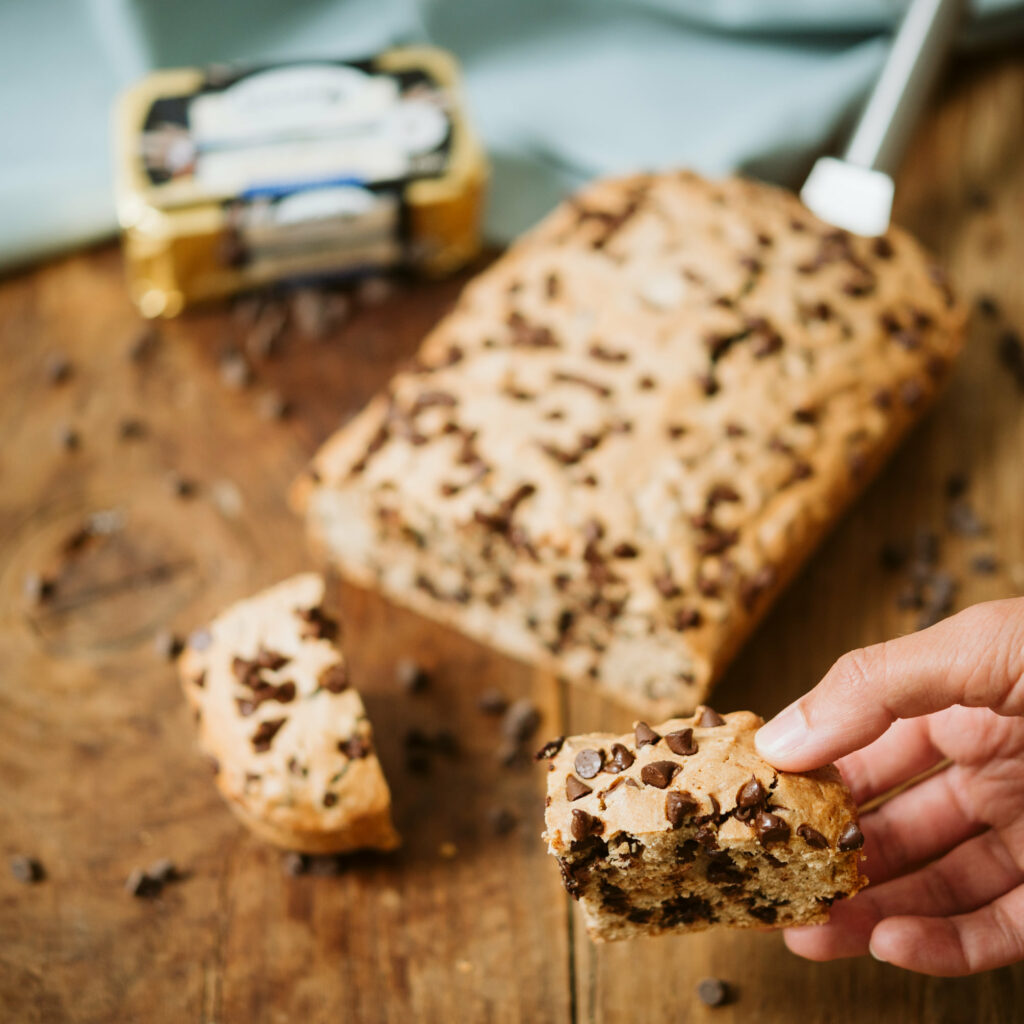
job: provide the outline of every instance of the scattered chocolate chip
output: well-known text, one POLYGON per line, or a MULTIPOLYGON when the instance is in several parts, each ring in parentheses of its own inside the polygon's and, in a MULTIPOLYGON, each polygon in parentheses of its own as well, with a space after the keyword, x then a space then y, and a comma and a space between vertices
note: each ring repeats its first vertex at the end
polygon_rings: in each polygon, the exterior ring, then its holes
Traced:
POLYGON ((147 431, 146 425, 141 419, 130 417, 121 420, 118 426, 118 435, 123 440, 136 440, 145 436, 147 431))
POLYGON ((55 386, 64 383, 72 377, 74 370, 73 365, 65 354, 58 352, 53 352, 48 355, 45 365, 45 374, 48 382, 55 386))
POLYGON ((571 833, 574 840, 581 841, 592 835, 599 835, 604 829, 603 823, 600 819, 581 810, 573 809, 571 820, 571 833))
POLYGON ((841 830, 837 842, 837 847, 840 852, 847 852, 857 850, 863 847, 864 843, 864 837, 857 823, 851 821, 841 830))
POLYGON ((397 663, 395 671, 396 680, 401 688, 408 693, 419 693, 425 690, 430 682, 430 675, 422 666, 412 659, 402 659, 397 663))
POLYGON ((305 623, 300 632, 303 639, 321 639, 332 640, 337 637, 339 630, 339 625, 337 621, 326 613, 322 607, 318 606, 306 609, 296 609, 295 614, 305 623))
POLYGON ((909 551, 906 544, 895 542, 885 542, 879 552, 879 560, 883 568, 888 571, 898 571, 906 565, 909 555, 909 551))
POLYGON ((167 858, 160 858, 147 867, 145 872, 148 877, 162 885, 171 881, 179 880, 182 876, 173 861, 167 858))
POLYGON ((675 630, 681 632, 698 627, 702 621, 702 616, 700 610, 693 608, 683 608, 676 610, 672 618, 672 625, 675 630))
POLYGON ((569 774, 566 779, 566 796, 568 801, 572 802, 592 792, 592 788, 588 786, 577 778, 575 775, 569 774))
POLYGON ((666 734, 664 738, 666 744, 672 752, 682 756, 697 754, 698 746, 693 736, 693 728, 685 728, 666 734))
POLYGON ((55 427, 54 436, 56 444, 62 449, 66 451, 75 451, 81 446, 81 436, 77 429, 69 424, 63 423, 55 427))
POLYGON ((32 884, 37 883, 45 879, 45 871, 40 861, 32 857, 20 855, 10 857, 9 866, 12 876, 18 881, 24 884, 32 884))
POLYGON ((725 719, 713 709, 707 706, 702 706, 698 709, 699 713, 697 723, 697 727, 712 728, 722 726, 726 724, 725 719))
POLYGON ((563 746, 565 738, 564 736, 559 736, 545 743, 534 755, 536 760, 551 759, 557 755, 563 746))
POLYGON ((323 797, 322 801, 324 808, 331 808, 337 804, 338 798, 336 794, 331 792, 326 792, 323 797))
POLYGON ((318 683, 319 687, 331 693, 338 694, 347 689, 349 685, 349 680, 346 665, 342 662, 336 662, 325 667, 318 676, 318 683))
POLYGON ((624 559, 631 559, 636 557, 640 553, 634 544, 627 542, 621 542, 613 548, 612 553, 614 557, 624 559))
POLYGON ((183 477, 175 473, 170 473, 167 478, 168 485, 173 495, 179 498, 184 499, 190 498, 194 496, 197 490, 197 486, 195 482, 189 478, 183 477))
POLYGON ((491 829, 495 835, 501 836, 506 835, 515 829, 518 823, 518 819, 516 815, 507 808, 489 808, 488 815, 488 821, 491 829))
POLYGON ((637 722, 634 728, 635 738, 636 744, 638 749, 648 744, 656 744, 660 741, 661 736, 652 730, 646 722, 637 722))
POLYGON ((611 758, 605 765, 605 771, 613 774, 617 774, 629 768, 635 761, 634 755, 622 743, 616 743, 611 746, 611 758))
POLYGON ((999 563, 997 558, 991 553, 983 553, 973 557, 970 563, 970 568, 975 574, 982 575, 990 575, 996 573, 999 568, 999 563))
POLYGON ((520 743, 528 739, 536 732, 541 720, 540 712, 532 702, 524 698, 516 701, 509 706, 502 719, 501 728, 503 735, 512 742, 520 743))
POLYGON ((297 877, 307 873, 309 866, 309 859, 307 855, 295 851, 291 851, 282 856, 282 866, 285 874, 291 877, 297 877))
POLYGON ((372 746, 368 740, 358 735, 354 735, 346 740, 339 742, 337 746, 339 751, 352 760, 357 760, 367 757, 372 751, 372 746))
POLYGON ((125 883, 125 890, 136 898, 155 898, 162 891, 162 882, 152 878, 140 867, 132 870, 125 883))
POLYGON ((23 596, 28 603, 39 605, 50 601, 56 593, 56 582, 52 577, 33 571, 25 575, 22 588, 23 596))
POLYGON ((604 752, 588 748, 579 752, 574 761, 575 768, 580 777, 584 779, 592 779, 601 771, 604 764, 604 752))
POLYGON ((699 806, 697 801, 689 792, 672 790, 667 794, 665 805, 665 816, 674 830, 681 827, 686 817, 692 814, 699 806))
POLYGON ((757 778, 753 776, 737 791, 736 798, 737 806, 744 809, 749 809, 761 806, 765 803, 768 794, 765 788, 757 778))
POLYGON ((760 811, 752 820, 752 824, 761 843, 766 845, 773 842, 779 842, 787 840, 790 835, 790 828, 784 819, 770 812, 760 811))
POLYGON ((801 824, 797 829, 797 835, 805 841, 807 845, 815 849, 828 849, 828 841, 821 833, 812 827, 806 824, 801 824))
POLYGON ((154 637, 154 650, 158 656, 167 660, 173 660, 184 650, 184 642, 178 635, 169 630, 162 629, 154 637))
POLYGON ((661 789, 665 789, 680 769, 679 765, 671 761, 655 761, 644 765, 641 771, 641 780, 647 785, 661 789))

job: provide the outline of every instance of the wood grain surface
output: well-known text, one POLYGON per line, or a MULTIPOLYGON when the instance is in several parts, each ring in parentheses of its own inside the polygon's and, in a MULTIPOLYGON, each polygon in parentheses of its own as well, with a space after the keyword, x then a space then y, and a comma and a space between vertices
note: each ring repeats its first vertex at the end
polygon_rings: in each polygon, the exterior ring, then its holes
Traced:
MULTIPOLYGON (((0 870, 0 1020, 7 1022, 445 1022, 805 1021, 1006 1022, 1022 1019, 1024 964, 960 981, 923 978, 866 959, 815 965, 790 956, 776 933, 723 933, 591 946, 541 841, 543 779, 534 766, 501 767, 497 721, 477 710, 477 697, 487 686, 534 700, 544 715, 542 734, 624 725, 628 715, 353 588, 342 588, 347 650, 376 727, 405 846, 392 857, 354 856, 336 877, 288 877, 277 852, 246 835, 221 802, 199 757, 171 664, 155 647, 161 630, 186 631, 232 600, 310 564, 301 529, 284 504, 285 487, 327 433, 361 406, 451 302, 461 282, 408 285, 317 341, 289 330, 277 356, 253 360, 254 381, 241 391, 227 386, 217 366, 222 350, 243 343, 251 330, 227 310, 211 310, 159 327, 159 340, 138 360, 127 355, 141 328, 123 293, 119 253, 112 245, 15 276, 0 286, 0 855, 31 854, 44 863, 47 879, 27 886, 0 870), (406 770, 402 739, 407 729, 444 727, 459 734, 460 756, 435 759, 429 775, 406 770), (188 872, 155 900, 133 899, 122 887, 131 869, 168 856, 188 872), (412 655, 431 668, 431 687, 410 697, 395 682, 395 661, 412 655), (696 1000, 696 983, 709 974, 733 983, 732 1004, 710 1011, 696 1000), (55 574, 56 590, 40 604, 22 591, 32 573, 55 574), (292 415, 278 422, 259 415, 268 389, 293 402, 292 415), (74 539, 87 516, 112 509, 114 530, 74 539), (47 362, 57 352, 71 360, 68 379, 50 383, 47 362), (512 811, 519 823, 508 835, 494 833, 494 810, 512 811), (194 495, 178 496, 174 479, 194 481, 194 495), (141 436, 124 437, 126 418, 142 422, 141 436), (61 443, 70 427, 79 434, 77 449, 61 443)), ((928 527, 942 534, 942 563, 959 581, 956 605, 1024 592, 1024 390, 999 362, 999 338, 1010 324, 1024 325, 1024 59, 1010 54, 959 63, 911 146, 898 186, 897 218, 937 252, 966 296, 993 296, 1000 314, 975 316, 968 345, 948 392, 775 608, 718 687, 715 705, 772 713, 810 686, 844 650, 911 630, 917 613, 896 607, 902 579, 879 565, 879 546, 928 527), (947 531, 946 478, 966 472, 969 498, 990 527, 984 537, 963 538, 947 531), (969 561, 991 551, 999 560, 995 574, 973 574, 969 561)))

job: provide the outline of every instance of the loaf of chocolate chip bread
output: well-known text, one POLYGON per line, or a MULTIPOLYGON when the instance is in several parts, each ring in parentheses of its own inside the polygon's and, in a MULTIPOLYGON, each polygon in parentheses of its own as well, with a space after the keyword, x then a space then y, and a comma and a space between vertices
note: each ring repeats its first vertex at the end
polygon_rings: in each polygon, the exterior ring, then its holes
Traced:
POLYGON ((308 853, 338 853, 366 847, 391 850, 399 841, 391 822, 390 793, 374 748, 373 733, 359 694, 351 687, 347 667, 339 642, 337 621, 324 609, 324 580, 309 572, 289 579, 227 608, 208 627, 194 632, 179 661, 180 682, 196 714, 201 744, 214 763, 218 788, 238 817, 260 837, 279 846, 308 853))
POLYGON ((363 412, 326 443, 293 491, 314 540, 349 577, 521 659, 544 665, 651 717, 692 710, 777 593, 933 396, 961 345, 965 312, 915 241, 895 228, 879 239, 858 238, 820 222, 784 191, 742 180, 710 182, 682 173, 600 182, 563 205, 466 288, 454 310, 427 336, 414 367, 399 374, 363 412))
POLYGON ((753 736, 763 720, 748 711, 721 716, 702 706, 693 718, 671 720, 653 728, 641 722, 628 735, 590 734, 552 741, 537 756, 550 758, 545 833, 550 852, 557 858, 567 891, 580 901, 589 934, 597 942, 665 932, 702 930, 715 925, 738 927, 807 924, 826 920, 831 903, 854 894, 868 882, 858 870, 863 840, 852 799, 834 766, 803 774, 777 772, 754 751, 753 736))

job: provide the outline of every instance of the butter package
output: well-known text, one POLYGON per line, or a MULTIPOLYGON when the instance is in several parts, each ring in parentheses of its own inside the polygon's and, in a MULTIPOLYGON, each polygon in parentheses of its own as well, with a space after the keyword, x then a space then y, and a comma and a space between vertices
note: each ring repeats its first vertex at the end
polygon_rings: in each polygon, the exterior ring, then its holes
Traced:
POLYGON ((402 267, 437 276, 456 269, 477 254, 487 164, 459 101, 456 63, 445 51, 418 47, 394 49, 360 61, 308 61, 257 67, 166 70, 152 73, 121 95, 115 115, 116 195, 131 297, 145 317, 173 316, 192 303, 271 283, 360 275, 402 267))

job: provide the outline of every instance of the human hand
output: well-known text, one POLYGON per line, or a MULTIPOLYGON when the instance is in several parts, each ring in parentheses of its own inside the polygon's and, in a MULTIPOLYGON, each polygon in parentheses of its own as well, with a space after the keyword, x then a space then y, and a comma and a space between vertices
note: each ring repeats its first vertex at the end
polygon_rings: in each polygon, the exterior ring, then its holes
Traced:
POLYGON ((843 655, 817 686, 761 728, 756 737, 757 750, 777 769, 806 771, 835 760, 859 805, 948 758, 953 764, 862 817, 869 886, 848 903, 835 903, 828 924, 786 929, 785 940, 791 951, 815 961, 870 954, 877 959, 927 974, 956 977, 998 967, 1024 958, 1024 598, 975 605, 927 630, 843 655))

